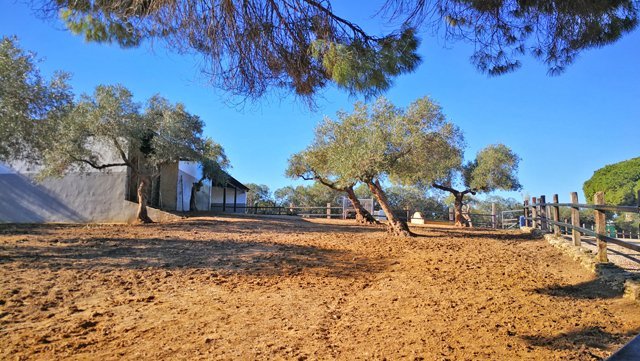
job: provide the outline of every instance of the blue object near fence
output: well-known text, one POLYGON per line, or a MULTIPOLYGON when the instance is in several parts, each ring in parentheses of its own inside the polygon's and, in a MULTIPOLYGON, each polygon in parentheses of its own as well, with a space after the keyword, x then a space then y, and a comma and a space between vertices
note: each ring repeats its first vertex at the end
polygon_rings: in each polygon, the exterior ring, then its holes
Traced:
POLYGON ((525 227, 526 225, 526 220, 524 216, 520 216, 519 219, 519 223, 520 227, 525 227))

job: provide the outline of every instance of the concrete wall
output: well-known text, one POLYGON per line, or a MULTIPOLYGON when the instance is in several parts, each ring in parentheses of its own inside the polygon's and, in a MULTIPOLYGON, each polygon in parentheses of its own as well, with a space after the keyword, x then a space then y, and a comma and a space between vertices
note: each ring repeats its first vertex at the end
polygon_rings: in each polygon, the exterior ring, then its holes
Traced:
MULTIPOLYGON (((0 174, 0 222, 21 223, 76 222, 82 223, 89 222, 132 222, 136 219, 137 204, 125 200, 126 195, 127 175, 126 167, 118 167, 106 172, 72 173, 60 178, 50 178, 38 183, 33 180, 34 173, 19 174, 5 169, 0 174)), ((150 208, 149 213, 151 218, 158 221, 170 219, 176 217, 150 208)))

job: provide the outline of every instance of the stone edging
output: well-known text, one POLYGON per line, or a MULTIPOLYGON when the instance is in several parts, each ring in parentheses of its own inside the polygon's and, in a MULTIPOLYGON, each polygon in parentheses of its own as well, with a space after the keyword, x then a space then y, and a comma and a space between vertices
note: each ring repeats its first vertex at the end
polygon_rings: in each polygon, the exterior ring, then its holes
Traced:
MULTIPOLYGON (((600 279, 623 292, 624 290, 624 297, 640 302, 640 276, 626 271, 612 263, 601 264, 596 262, 595 255, 592 251, 579 246, 575 246, 569 241, 561 237, 558 237, 552 234, 544 234, 544 239, 554 246, 580 263, 584 267, 595 274, 600 279)), ((538 232, 540 231, 526 229, 523 231, 538 232)))

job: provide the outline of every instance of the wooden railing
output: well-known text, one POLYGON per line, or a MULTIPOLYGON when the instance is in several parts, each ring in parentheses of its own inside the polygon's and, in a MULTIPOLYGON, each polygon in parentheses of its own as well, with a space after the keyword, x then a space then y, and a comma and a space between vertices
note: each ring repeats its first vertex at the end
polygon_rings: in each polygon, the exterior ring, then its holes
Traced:
POLYGON ((606 234, 606 217, 605 212, 628 213, 640 213, 640 191, 638 191, 638 206, 621 206, 604 204, 604 192, 596 192, 593 204, 584 204, 578 203, 578 196, 576 192, 571 192, 571 203, 560 203, 557 194, 553 196, 553 201, 549 203, 544 195, 538 198, 533 197, 531 201, 525 200, 524 205, 524 215, 528 226, 546 231, 550 231, 559 236, 561 235, 561 227, 572 230, 572 238, 574 245, 581 246, 581 234, 596 237, 598 251, 597 258, 598 262, 608 262, 607 251, 607 243, 615 244, 621 247, 640 252, 640 244, 630 243, 615 237, 611 237, 606 234), (595 230, 581 227, 579 209, 594 209, 595 230), (571 223, 560 222, 560 207, 571 207, 571 223))
MULTIPOLYGON (((292 205, 288 206, 251 206, 239 205, 235 206, 231 205, 227 205, 226 209, 238 213, 272 215, 293 215, 305 217, 315 217, 338 218, 343 217, 343 207, 339 206, 333 206, 329 203, 325 206, 296 206, 292 205)), ((221 205, 212 205, 212 210, 217 211, 224 211, 221 205)))

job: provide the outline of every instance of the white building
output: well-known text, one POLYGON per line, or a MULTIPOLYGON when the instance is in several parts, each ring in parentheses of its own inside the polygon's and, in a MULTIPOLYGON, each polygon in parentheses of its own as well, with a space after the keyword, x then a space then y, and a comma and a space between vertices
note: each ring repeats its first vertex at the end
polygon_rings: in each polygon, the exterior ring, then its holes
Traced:
MULTIPOLYGON (((202 170, 197 162, 187 161, 179 161, 181 162, 163 167, 160 179, 161 204, 157 205, 162 209, 180 211, 189 211, 191 198, 192 186, 202 178, 202 170)), ((225 180, 212 185, 210 181, 204 181, 200 191, 196 193, 196 206, 199 211, 216 211, 240 213, 245 213, 247 194, 249 189, 230 175, 226 174, 225 180)))

